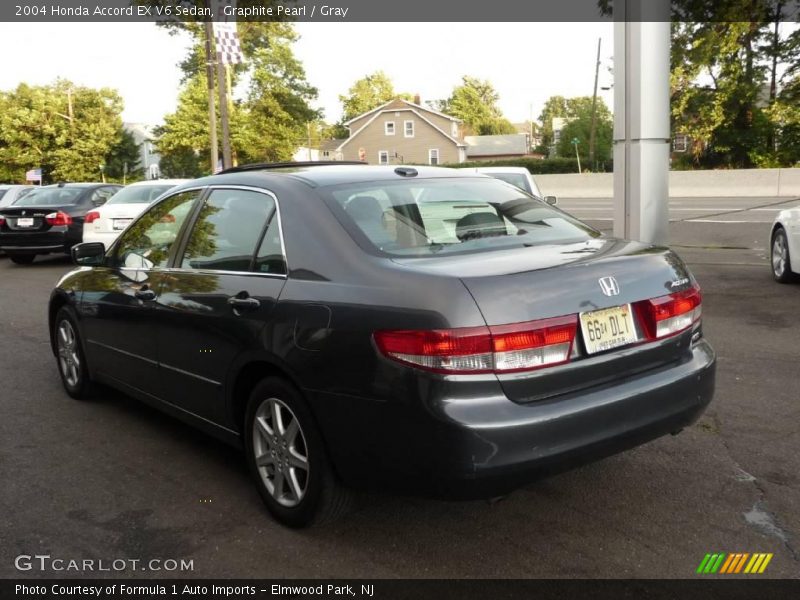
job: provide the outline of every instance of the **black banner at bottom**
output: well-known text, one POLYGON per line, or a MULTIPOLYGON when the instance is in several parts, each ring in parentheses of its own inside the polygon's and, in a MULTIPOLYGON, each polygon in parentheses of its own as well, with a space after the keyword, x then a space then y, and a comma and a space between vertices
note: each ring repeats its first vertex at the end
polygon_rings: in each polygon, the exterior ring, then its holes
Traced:
POLYGON ((462 600, 471 598, 557 600, 585 599, 598 600, 700 599, 707 600, 727 600, 800 598, 800 579, 792 580, 720 578, 703 580, 362 580, 355 579, 307 580, 229 580, 193 579, 167 580, 59 579, 18 580, 8 579, 0 581, 0 598, 33 599, 81 599, 126 600, 130 598, 195 598, 210 599, 251 598, 263 600, 284 600, 298 598, 321 598, 326 600, 356 598, 361 600, 408 599, 462 600))

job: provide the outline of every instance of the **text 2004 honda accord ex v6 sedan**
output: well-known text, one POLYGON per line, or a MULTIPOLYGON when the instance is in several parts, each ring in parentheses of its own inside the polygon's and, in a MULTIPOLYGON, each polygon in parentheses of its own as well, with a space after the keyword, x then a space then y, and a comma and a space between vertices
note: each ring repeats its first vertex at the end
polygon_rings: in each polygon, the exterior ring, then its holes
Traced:
POLYGON ((258 489, 271 513, 283 523, 298 526, 342 510, 347 488, 380 486, 406 492, 463 498, 500 496, 547 472, 616 452, 692 424, 710 402, 714 387, 714 352, 701 333, 701 291, 685 264, 670 249, 605 237, 574 218, 504 182, 478 174, 433 167, 298 165, 241 167, 176 187, 134 221, 106 252, 101 243, 77 245, 72 254, 79 267, 59 281, 49 304, 52 345, 67 393, 80 398, 95 381, 111 385, 226 440, 243 445, 258 489))

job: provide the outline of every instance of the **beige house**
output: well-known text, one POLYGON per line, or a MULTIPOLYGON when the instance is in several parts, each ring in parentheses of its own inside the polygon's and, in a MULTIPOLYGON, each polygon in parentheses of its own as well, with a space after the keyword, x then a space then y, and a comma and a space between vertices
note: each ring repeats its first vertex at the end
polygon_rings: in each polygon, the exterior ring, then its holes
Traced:
POLYGON ((340 141, 337 147, 327 149, 330 155, 322 156, 322 160, 362 160, 372 164, 402 164, 433 165, 464 162, 466 158, 466 146, 460 120, 410 101, 396 99, 358 116, 345 123, 350 132, 350 137, 340 141))

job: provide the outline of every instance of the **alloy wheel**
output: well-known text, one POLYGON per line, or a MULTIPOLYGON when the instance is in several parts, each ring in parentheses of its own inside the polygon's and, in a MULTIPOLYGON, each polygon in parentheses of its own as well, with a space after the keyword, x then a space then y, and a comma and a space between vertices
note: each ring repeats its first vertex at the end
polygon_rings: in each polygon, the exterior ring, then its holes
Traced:
POLYGON ((778 233, 773 240, 772 255, 772 263, 773 271, 776 277, 780 277, 784 274, 786 267, 788 250, 784 236, 778 233))
POLYGON ((69 320, 64 319, 59 323, 57 339, 57 351, 60 369, 65 380, 68 385, 73 388, 77 387, 80 383, 81 371, 81 361, 79 353, 77 338, 73 326, 69 320))
POLYGON ((281 505, 287 507, 297 506, 305 497, 309 481, 309 465, 306 439, 297 417, 285 403, 276 398, 269 398, 261 403, 256 411, 253 423, 253 448, 256 467, 269 494, 281 505))

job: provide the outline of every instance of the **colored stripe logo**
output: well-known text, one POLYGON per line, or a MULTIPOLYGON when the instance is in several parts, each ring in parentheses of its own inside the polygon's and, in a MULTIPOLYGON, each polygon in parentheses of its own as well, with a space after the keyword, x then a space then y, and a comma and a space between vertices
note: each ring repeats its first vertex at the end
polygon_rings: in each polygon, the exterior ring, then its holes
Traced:
POLYGON ((773 553, 707 553, 696 570, 697 574, 763 574, 767 566, 773 557, 773 553))

